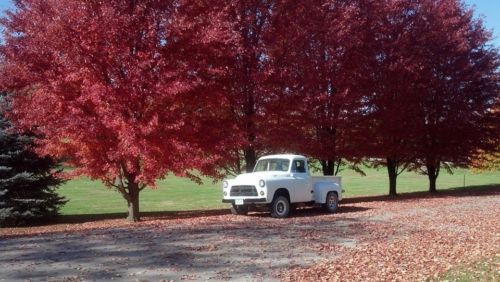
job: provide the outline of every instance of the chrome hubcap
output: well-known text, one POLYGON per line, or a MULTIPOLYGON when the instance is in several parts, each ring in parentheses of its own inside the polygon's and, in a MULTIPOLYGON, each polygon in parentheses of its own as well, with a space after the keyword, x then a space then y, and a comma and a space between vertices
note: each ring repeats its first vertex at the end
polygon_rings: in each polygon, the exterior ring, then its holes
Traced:
POLYGON ((284 203, 280 201, 281 202, 278 202, 276 207, 277 211, 279 214, 283 214, 285 210, 285 203, 284 203))
POLYGON ((329 198, 329 207, 331 208, 335 208, 337 205, 337 201, 335 196, 331 195, 329 198))

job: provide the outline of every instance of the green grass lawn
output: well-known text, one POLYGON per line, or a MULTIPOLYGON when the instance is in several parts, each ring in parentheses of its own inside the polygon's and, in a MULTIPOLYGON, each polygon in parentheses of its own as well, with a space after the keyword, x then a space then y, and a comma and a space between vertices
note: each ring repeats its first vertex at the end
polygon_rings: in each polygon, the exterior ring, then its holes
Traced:
MULTIPOLYGON (((188 179, 170 176, 159 182, 158 189, 145 189, 140 196, 140 211, 173 211, 211 209, 229 207, 221 202, 221 183, 214 183, 209 179, 205 179, 204 184, 199 186, 188 179)), ((92 181, 84 177, 68 181, 58 190, 60 194, 70 200, 61 210, 63 215, 95 214, 121 213, 126 212, 126 202, 117 191, 107 189, 100 181, 92 181)), ((352 171, 342 171, 342 180, 345 191, 344 197, 349 197, 363 195, 382 195, 388 193, 388 179, 386 170, 365 169, 367 176, 362 176, 352 171)), ((476 174, 466 170, 456 170, 453 175, 443 173, 439 176, 437 184, 439 189, 455 188, 464 186, 464 175, 466 186, 500 184, 500 172, 495 172, 476 174)), ((401 174, 398 178, 398 193, 426 191, 428 186, 427 177, 410 172, 401 174)))
POLYGON ((437 279, 431 281, 465 282, 476 281, 480 282, 493 281, 500 281, 500 270, 497 268, 500 263, 500 256, 495 256, 493 257, 476 263, 471 265, 459 265, 451 269, 445 273, 437 279))

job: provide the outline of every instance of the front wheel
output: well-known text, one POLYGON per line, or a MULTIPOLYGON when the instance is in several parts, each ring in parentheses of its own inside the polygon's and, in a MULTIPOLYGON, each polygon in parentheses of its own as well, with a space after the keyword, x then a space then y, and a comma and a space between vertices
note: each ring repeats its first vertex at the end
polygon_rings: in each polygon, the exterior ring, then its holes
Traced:
POLYGON ((277 218, 287 218, 290 212, 290 201, 284 196, 277 196, 273 201, 270 208, 271 214, 272 217, 277 218))
POLYGON ((230 209, 232 214, 235 215, 246 215, 248 212, 248 207, 244 205, 238 205, 232 204, 231 208, 230 209))
POLYGON ((329 192, 327 195, 326 199, 326 203, 324 205, 325 210, 330 213, 334 213, 337 211, 339 203, 338 196, 336 192, 329 192))

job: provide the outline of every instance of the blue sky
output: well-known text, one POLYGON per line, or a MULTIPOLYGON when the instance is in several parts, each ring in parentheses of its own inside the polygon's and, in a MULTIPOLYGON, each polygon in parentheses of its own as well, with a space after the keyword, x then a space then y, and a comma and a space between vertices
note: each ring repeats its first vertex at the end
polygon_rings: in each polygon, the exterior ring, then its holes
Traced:
MULTIPOLYGON (((485 24, 488 29, 493 30, 495 38, 493 42, 496 46, 500 48, 500 0, 465 0, 465 3, 472 6, 473 4, 476 8, 476 16, 480 16, 480 15, 484 17, 485 24)), ((3 11, 6 9, 9 9, 13 7, 12 0, 0 0, 0 10, 3 11)))

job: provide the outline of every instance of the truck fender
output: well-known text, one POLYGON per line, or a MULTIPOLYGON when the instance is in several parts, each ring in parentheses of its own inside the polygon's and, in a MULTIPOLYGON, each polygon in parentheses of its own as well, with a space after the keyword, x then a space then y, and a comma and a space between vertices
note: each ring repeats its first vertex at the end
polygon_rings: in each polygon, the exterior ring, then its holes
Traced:
POLYGON ((329 192, 336 192, 340 201, 342 197, 340 185, 337 183, 325 182, 321 183, 316 183, 316 184, 314 188, 314 202, 322 204, 326 203, 326 197, 329 192))
POLYGON ((291 200, 291 196, 287 188, 285 188, 281 187, 283 188, 278 188, 272 195, 272 200, 278 196, 285 196, 289 201, 291 200))

